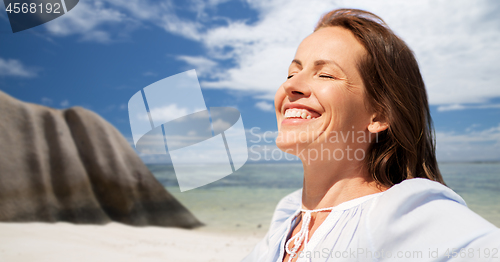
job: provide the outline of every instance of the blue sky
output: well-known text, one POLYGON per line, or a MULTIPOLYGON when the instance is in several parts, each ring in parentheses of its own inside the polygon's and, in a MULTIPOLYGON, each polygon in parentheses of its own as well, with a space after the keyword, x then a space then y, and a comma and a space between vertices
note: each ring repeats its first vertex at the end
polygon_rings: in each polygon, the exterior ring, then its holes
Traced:
MULTIPOLYGON (((246 129, 259 128, 248 132, 249 147, 257 140, 253 133, 276 132, 272 98, 276 89, 285 80, 288 66, 300 41, 310 33, 320 16, 329 10, 340 7, 354 7, 371 11, 383 18, 413 49, 419 62, 428 90, 437 135, 438 161, 500 160, 500 52, 500 3, 496 1, 346 1, 220 0, 198 1, 80 0, 79 4, 66 15, 40 26, 13 34, 4 7, 0 12, 0 90, 21 100, 59 108, 82 106, 98 113, 120 130, 125 137, 131 141, 131 133, 128 119, 127 104, 130 97, 143 87, 166 77, 191 69, 196 68, 207 106, 232 106, 239 109, 246 129)), ((260 145, 273 149, 273 143, 260 141, 260 145)))

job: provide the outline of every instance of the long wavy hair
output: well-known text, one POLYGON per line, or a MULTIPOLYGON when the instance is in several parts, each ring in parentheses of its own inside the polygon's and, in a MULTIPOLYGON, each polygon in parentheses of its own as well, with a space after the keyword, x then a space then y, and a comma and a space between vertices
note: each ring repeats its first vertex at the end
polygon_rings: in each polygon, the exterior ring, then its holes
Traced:
POLYGON ((314 31, 324 27, 339 26, 351 31, 357 39, 366 49, 367 53, 358 64, 358 68, 364 83, 369 107, 385 119, 388 124, 388 129, 378 134, 378 142, 371 144, 366 158, 368 169, 373 179, 381 185, 389 187, 404 180, 418 177, 430 179, 445 184, 439 170, 435 153, 435 136, 425 86, 417 62, 411 49, 397 36, 392 31, 381 18, 369 12, 355 9, 336 9, 323 16, 318 23, 314 31))

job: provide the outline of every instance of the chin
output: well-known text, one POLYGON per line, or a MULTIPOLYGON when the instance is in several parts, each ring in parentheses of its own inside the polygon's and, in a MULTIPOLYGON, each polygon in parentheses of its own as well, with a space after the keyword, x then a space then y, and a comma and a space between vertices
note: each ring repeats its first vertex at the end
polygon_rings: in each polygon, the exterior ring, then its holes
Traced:
POLYGON ((305 138, 301 141, 291 132, 288 132, 284 133, 280 133, 278 137, 276 139, 276 144, 279 149, 286 153, 293 154, 291 155, 296 155, 302 150, 306 147, 307 141, 305 144, 304 142, 305 138))

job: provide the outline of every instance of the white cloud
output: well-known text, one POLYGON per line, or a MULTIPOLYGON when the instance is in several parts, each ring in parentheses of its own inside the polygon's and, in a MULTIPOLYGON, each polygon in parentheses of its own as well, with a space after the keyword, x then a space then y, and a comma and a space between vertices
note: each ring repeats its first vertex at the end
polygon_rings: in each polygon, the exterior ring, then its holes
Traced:
MULTIPOLYGON (((195 40, 201 39, 198 31, 202 29, 202 24, 198 22, 191 22, 176 15, 175 13, 176 7, 171 0, 162 1, 142 0, 90 0, 88 1, 81 1, 67 14, 46 24, 46 28, 49 33, 57 36, 80 35, 82 40, 106 43, 112 41, 116 38, 125 37, 132 31, 138 28, 142 28, 147 27, 151 24, 164 29, 169 32, 176 34, 195 40)), ((214 0, 208 1, 193 0, 189 2, 191 11, 198 12, 198 18, 206 18, 205 9, 213 8, 225 1, 214 0)))
POLYGON ((460 110, 471 109, 483 109, 500 108, 500 104, 494 104, 476 105, 472 105, 454 104, 449 104, 451 105, 446 105, 440 106, 436 109, 441 112, 446 111, 460 110))
POLYGON ((197 13, 197 18, 200 19, 204 20, 209 18, 207 14, 206 13, 206 9, 212 9, 219 5, 223 3, 229 2, 229 0, 191 0, 192 5, 189 9, 197 13))
POLYGON ((253 24, 247 24, 239 20, 231 21, 228 25, 209 29, 200 37, 200 41, 209 51, 208 56, 212 59, 232 59, 236 65, 221 72, 216 81, 202 81, 202 87, 225 88, 250 91, 258 97, 272 99, 274 92, 285 79, 287 68, 300 41, 310 33, 321 14, 337 7, 354 7, 372 11, 383 18, 409 45, 414 51, 421 66, 421 70, 427 85, 430 104, 445 105, 460 103, 484 103, 495 97, 500 97, 500 89, 497 85, 500 81, 500 62, 500 39, 499 28, 500 18, 492 11, 498 9, 498 3, 490 1, 470 2, 456 2, 452 5, 444 1, 398 1, 380 2, 363 0, 359 1, 337 1, 336 4, 323 1, 265 1, 249 1, 250 6, 259 12, 259 20, 253 24))
POLYGON ((397 34, 401 36, 414 51, 421 67, 421 71, 427 86, 430 104, 441 105, 476 103, 484 103, 495 97, 500 97, 500 89, 497 85, 500 81, 500 65, 497 61, 500 57, 500 17, 495 15, 500 7, 499 2, 486 0, 473 2, 463 1, 457 1, 452 4, 446 1, 427 1, 384 1, 384 3, 363 1, 349 1, 350 4, 365 8, 381 16, 397 34))
POLYGON ((437 157, 439 161, 467 161, 490 160, 500 161, 500 123, 498 126, 478 131, 475 131, 475 128, 468 128, 464 133, 448 132, 436 132, 437 149, 437 157))
POLYGON ((217 63, 211 60, 201 56, 188 56, 183 55, 175 57, 179 60, 183 61, 192 66, 195 67, 197 73, 201 76, 206 76, 210 77, 211 74, 214 73, 217 65, 217 63))
MULTIPOLYGON (((493 2, 459 2, 450 6, 449 2, 439 1, 393 1, 381 3, 374 1, 337 2, 340 6, 355 7, 369 10, 381 16, 409 45, 415 52, 428 88, 430 104, 471 103, 483 103, 494 97, 500 97, 500 74, 495 73, 500 71, 500 37, 498 25, 500 18, 492 13, 492 5, 499 5, 493 2)), ((263 2, 255 1, 253 7, 259 11, 261 18, 255 25, 243 25, 236 22, 226 27, 209 30, 205 39, 205 45, 212 48, 227 46, 234 48, 234 59, 239 62, 216 82, 211 83, 206 87, 220 87, 267 91, 269 99, 286 76, 286 69, 301 38, 312 32, 312 28, 322 13, 335 7, 331 4, 312 2, 289 2, 285 5, 278 1, 263 2)))
POLYGON ((226 130, 230 128, 232 126, 231 123, 225 121, 219 118, 220 119, 218 119, 212 123, 212 126, 215 128, 213 129, 222 130, 226 130))
POLYGON ((199 32, 201 28, 200 24, 184 20, 174 15, 166 15, 162 16, 161 21, 161 26, 167 31, 187 38, 193 40, 200 40, 201 36, 199 32))
POLYGON ((82 40, 90 41, 103 42, 103 43, 111 41, 110 33, 103 29, 102 26, 106 25, 122 23, 132 23, 132 21, 128 19, 126 15, 118 10, 112 8, 108 8, 102 1, 80 1, 68 14, 60 17, 46 24, 46 29, 55 36, 65 36, 75 34, 82 34, 82 40))
POLYGON ((69 106, 69 102, 66 98, 66 100, 63 100, 60 104, 61 107, 68 107, 69 106))
POLYGON ((41 102, 43 105, 48 106, 52 105, 53 101, 52 99, 46 97, 42 97, 41 102))
MULTIPOLYGON (((179 107, 178 105, 174 104, 169 104, 171 105, 160 107, 155 107, 150 109, 151 118, 158 122, 167 122, 180 117, 183 116, 187 115, 188 109, 186 108, 179 107)), ((150 116, 146 115, 141 117, 143 118, 141 119, 148 120, 149 122, 149 117, 150 116)))
POLYGON ((208 81, 202 82, 202 87, 225 88, 250 91, 256 96, 271 99, 278 88, 286 79, 288 66, 294 55, 297 46, 304 37, 311 33, 318 18, 326 11, 335 8, 333 2, 321 1, 250 1, 250 5, 260 13, 259 20, 253 24, 247 24, 241 21, 234 21, 227 26, 209 29, 202 39, 203 44, 210 50, 209 55, 219 59, 233 59, 237 64, 219 75, 217 81, 208 81))
POLYGON ((414 51, 420 64, 422 73, 428 89, 430 104, 446 106, 488 103, 492 98, 500 97, 500 73, 500 32, 500 16, 496 15, 500 7, 499 2, 490 0, 453 2, 426 0, 401 1, 391 0, 382 2, 367 0, 334 1, 268 0, 247 0, 247 5, 258 13, 257 20, 249 24, 244 18, 210 17, 206 11, 215 8, 226 0, 213 0, 209 1, 193 0, 188 2, 188 10, 197 14, 193 21, 175 14, 177 7, 170 1, 163 2, 131 0, 82 1, 67 15, 46 24, 50 33, 57 35, 81 34, 84 40, 106 42, 135 28, 153 25, 172 33, 200 43, 208 50, 205 56, 193 56, 181 53, 177 58, 191 65, 199 67, 211 76, 202 83, 202 87, 231 89, 250 92, 256 97, 270 100, 276 90, 286 78, 287 68, 300 41, 310 33, 321 15, 337 7, 350 7, 368 10, 382 17, 396 33, 400 35, 414 51), (230 61, 231 67, 210 71, 213 65, 223 65, 225 61, 230 61), (214 26, 210 22, 224 20, 227 24, 214 26), (107 25, 121 26, 116 30, 105 30, 107 25))
POLYGON ((18 60, 14 59, 6 59, 0 58, 0 76, 4 76, 25 77, 35 77, 37 72, 33 69, 29 69, 18 60))
POLYGON ((274 105, 265 101, 260 101, 255 104, 255 107, 259 108, 260 110, 270 112, 274 112, 274 105))

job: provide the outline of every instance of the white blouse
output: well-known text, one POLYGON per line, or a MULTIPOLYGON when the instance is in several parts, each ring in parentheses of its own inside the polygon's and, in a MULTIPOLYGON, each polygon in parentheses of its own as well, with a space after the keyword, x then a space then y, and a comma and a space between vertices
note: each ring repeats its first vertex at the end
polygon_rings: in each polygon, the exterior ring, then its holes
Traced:
MULTIPOLYGON (((385 192, 369 195, 348 201, 336 206, 314 233, 302 252, 297 253, 298 257, 297 262, 314 261, 458 261, 500 261, 500 229, 496 227, 469 209, 462 198, 449 188, 439 183, 426 179, 416 178, 407 180, 393 186, 385 192)), ((242 262, 283 262, 285 244, 291 233, 293 224, 300 212, 302 191, 298 190, 283 198, 279 203, 274 213, 269 231, 265 237, 242 262)))

